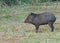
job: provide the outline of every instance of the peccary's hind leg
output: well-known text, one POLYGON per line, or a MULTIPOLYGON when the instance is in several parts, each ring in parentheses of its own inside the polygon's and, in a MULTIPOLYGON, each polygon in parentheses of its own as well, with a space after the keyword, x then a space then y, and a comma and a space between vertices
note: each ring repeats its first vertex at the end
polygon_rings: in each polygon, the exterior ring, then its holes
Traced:
POLYGON ((51 29, 51 33, 52 32, 54 31, 54 27, 52 22, 50 22, 49 25, 51 29))
POLYGON ((35 25, 36 29, 36 33, 38 33, 39 25, 35 25))

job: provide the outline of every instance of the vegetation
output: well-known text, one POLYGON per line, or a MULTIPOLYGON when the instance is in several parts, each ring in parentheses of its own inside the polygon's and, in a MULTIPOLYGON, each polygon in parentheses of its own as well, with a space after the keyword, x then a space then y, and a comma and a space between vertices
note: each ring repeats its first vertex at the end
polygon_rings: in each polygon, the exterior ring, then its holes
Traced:
POLYGON ((40 3, 49 2, 60 1, 60 0, 0 0, 0 4, 11 6, 12 5, 17 5, 21 4, 19 5, 26 4, 30 4, 34 5, 35 3, 35 5, 39 3, 40 5, 40 3))
MULTIPOLYGON (((30 5, 28 1, 28 4, 26 4, 22 2, 22 4, 20 2, 18 3, 22 5, 17 5, 13 6, 10 7, 5 4, 5 7, 4 5, 0 5, 0 43, 60 43, 60 2, 56 3, 58 2, 53 2, 45 3, 47 2, 43 3, 39 3, 41 4, 37 3, 36 5, 35 1, 32 6, 32 4, 30 5), (57 18, 57 19, 54 25, 55 27, 54 32, 50 32, 50 28, 49 27, 45 25, 40 27, 39 30, 39 31, 36 35, 35 31, 34 27, 35 28, 33 25, 29 24, 25 24, 24 21, 25 19, 28 15, 29 14, 32 12, 37 13, 45 12, 45 11, 54 13, 57 18)), ((31 2, 33 1, 31 0, 30 0, 31 2)), ((0 0, 1 1, 2 1, 4 0, 0 0)))

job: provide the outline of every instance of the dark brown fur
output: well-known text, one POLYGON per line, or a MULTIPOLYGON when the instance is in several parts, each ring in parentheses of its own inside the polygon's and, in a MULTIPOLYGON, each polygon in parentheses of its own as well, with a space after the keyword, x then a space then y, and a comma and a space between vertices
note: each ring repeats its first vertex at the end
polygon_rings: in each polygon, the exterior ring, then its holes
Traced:
POLYGON ((52 33, 54 29, 54 26, 53 25, 56 20, 56 16, 55 18, 54 14, 47 12, 43 12, 45 13, 38 14, 32 13, 29 15, 28 16, 25 21, 25 23, 30 23, 34 25, 35 25, 36 29, 36 34, 38 31, 38 29, 40 25, 50 24, 49 25, 51 28, 52 33))

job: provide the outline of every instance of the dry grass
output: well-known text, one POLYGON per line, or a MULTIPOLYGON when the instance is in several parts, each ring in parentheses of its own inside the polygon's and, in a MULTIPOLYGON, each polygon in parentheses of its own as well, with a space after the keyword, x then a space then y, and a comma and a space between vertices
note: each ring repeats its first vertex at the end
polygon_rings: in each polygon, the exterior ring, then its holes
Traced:
MULTIPOLYGON (((1 12, 0 15, 0 43, 60 43, 60 11, 59 13, 60 9, 59 11, 60 8, 58 8, 58 5, 55 5, 55 7, 51 7, 49 8, 48 6, 44 7, 38 6, 33 6, 29 7, 31 6, 27 6, 20 8, 21 7, 7 8, 2 8, 0 11, 1 12), (39 31, 39 33, 35 33, 35 29, 34 25, 30 24, 27 24, 23 23, 25 19, 30 12, 41 13, 41 12, 45 12, 46 11, 55 13, 55 15, 57 18, 57 19, 54 25, 55 27, 55 28, 54 32, 50 32, 50 27, 47 25, 40 26, 39 31)), ((51 6, 51 5, 50 4, 50 6, 51 6)), ((53 6, 53 5, 52 4, 52 6, 53 6)))

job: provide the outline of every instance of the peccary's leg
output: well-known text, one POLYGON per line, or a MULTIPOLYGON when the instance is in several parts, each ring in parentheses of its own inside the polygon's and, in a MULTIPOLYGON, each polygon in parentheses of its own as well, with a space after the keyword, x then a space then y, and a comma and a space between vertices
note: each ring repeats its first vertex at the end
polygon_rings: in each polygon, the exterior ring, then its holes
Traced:
POLYGON ((52 22, 50 22, 49 25, 51 29, 51 33, 52 32, 54 31, 54 27, 52 22))
POLYGON ((36 33, 38 33, 39 25, 35 25, 36 29, 36 33))

